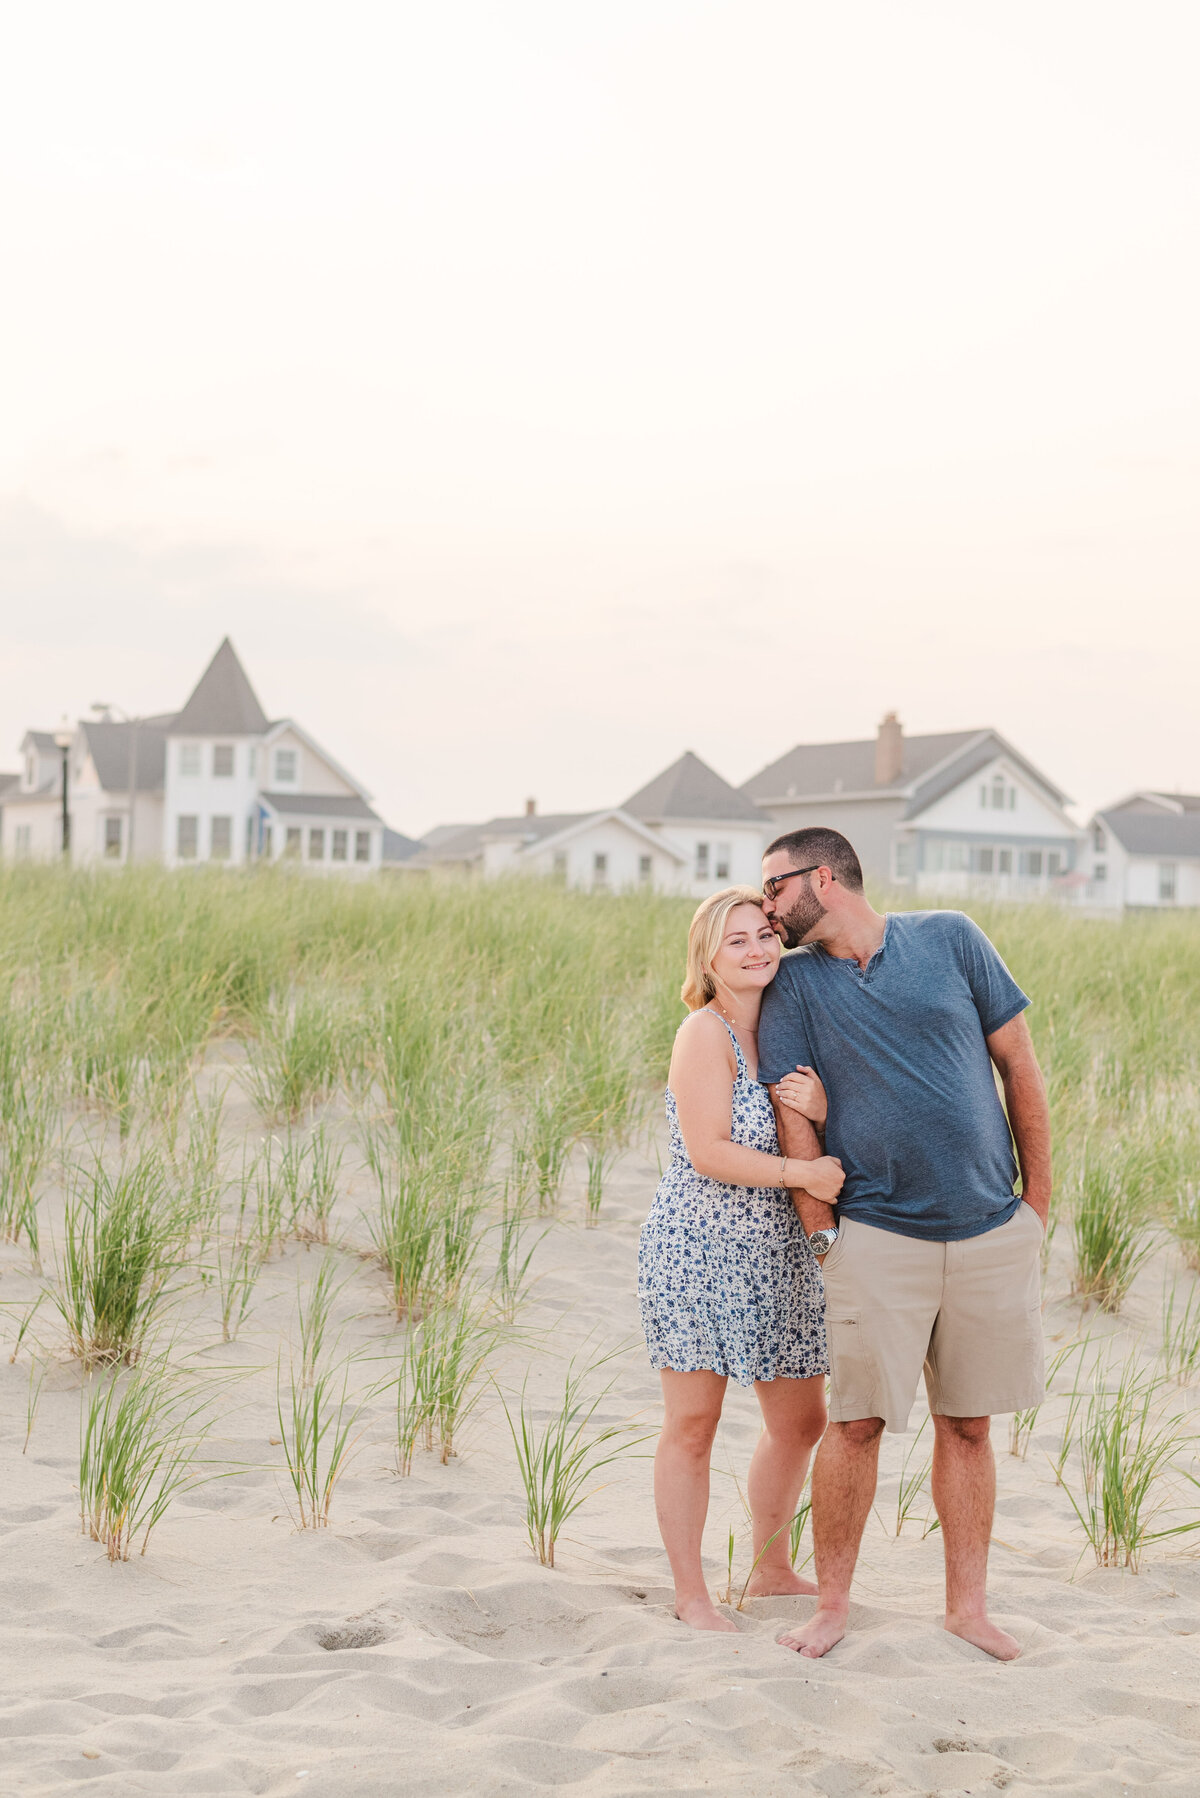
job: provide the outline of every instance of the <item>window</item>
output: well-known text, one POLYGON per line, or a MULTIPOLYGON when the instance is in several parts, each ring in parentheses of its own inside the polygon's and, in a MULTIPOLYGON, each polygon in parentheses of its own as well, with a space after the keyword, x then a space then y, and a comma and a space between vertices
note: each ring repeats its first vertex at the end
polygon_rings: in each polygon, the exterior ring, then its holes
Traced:
POLYGON ((366 830, 358 830, 355 834, 355 863, 369 863, 371 856, 371 843, 370 832, 366 830))
POLYGON ((973 852, 973 864, 976 872, 991 875, 994 871, 995 851, 992 847, 978 847, 973 852))
POLYGON ((273 852, 273 826, 267 822, 262 828, 261 853, 263 859, 271 860, 273 852))
POLYGON ((325 858, 325 830, 320 827, 314 827, 309 829, 308 846, 308 859, 312 861, 319 861, 325 858))
POLYGON ((110 859, 119 859, 122 852, 123 820, 119 817, 106 817, 104 821, 104 857, 110 859))
POLYGON ((218 778, 233 777, 235 770, 235 753, 234 746, 229 744, 216 744, 213 749, 213 776, 218 778))
POLYGON ((699 881, 709 879, 709 867, 710 845, 706 842, 696 844, 695 867, 695 878, 699 881))
POLYGON ((32 790, 35 786, 37 781, 37 758, 35 752, 28 752, 25 761, 25 785, 28 790, 32 790))
POLYGON ((1101 884, 1107 882, 1107 868, 1105 863, 1098 862, 1094 864, 1092 877, 1094 881, 1101 884))
POLYGON ((1098 853, 1105 853, 1107 846, 1105 829, 1098 823, 1094 823, 1091 832, 1093 850, 1098 853))
POLYGON ((279 748, 274 751, 273 778, 275 785, 294 785, 298 776, 298 755, 296 749, 279 748))
POLYGON ((916 843, 910 838, 897 841, 895 848, 895 879, 908 881, 912 878, 915 866, 915 855, 916 843))
POLYGON ((716 857, 715 874, 718 879, 728 880, 730 875, 731 855, 730 845, 726 843, 718 843, 716 851, 716 857))
POLYGON ((606 852, 596 852, 593 856, 593 886, 602 887, 607 884, 608 872, 608 857, 606 852))
POLYGON ((1158 894, 1159 902, 1165 904, 1172 904, 1176 901, 1177 885, 1177 865, 1173 863, 1160 863, 1158 869, 1158 894))
POLYGON ((331 836, 331 859, 335 861, 346 862, 348 858, 348 831, 344 829, 333 829, 331 836))
POLYGON ((210 855, 213 860, 230 860, 232 839, 232 817, 220 815, 210 818, 210 855))
POLYGON ((1006 801, 1006 784, 1002 775, 998 775, 993 778, 992 789, 992 801, 993 809, 1004 809, 1006 801))
POLYGON ((553 874, 556 879, 565 880, 568 869, 568 858, 566 850, 558 850, 553 853, 553 874))
POLYGON ((1060 851, 1054 850, 1047 852, 1046 865, 1047 875, 1051 878, 1057 877, 1061 871, 1062 855, 1060 851))
POLYGON ((981 785, 979 790, 980 796, 980 804, 981 808, 986 808, 988 804, 988 788, 986 783, 981 785))
POLYGON ((1008 810, 1015 810, 1017 805, 1017 789, 1011 786, 1008 791, 1008 810))
POLYGON ((1039 850, 1026 850, 1021 853, 1021 871, 1023 875, 1032 878, 1041 878, 1043 873, 1043 852, 1039 850))
POLYGON ((29 856, 31 848, 31 827, 28 823, 16 826, 15 837, 15 852, 18 857, 24 858, 29 856))
POLYGON ((1012 875, 1012 848, 1001 848, 996 851, 997 867, 997 872, 1002 875, 1012 875))
POLYGON ((179 859, 196 859, 198 850, 198 817, 194 815, 177 815, 176 854, 179 859))
POLYGON ((180 744, 178 765, 180 776, 188 778, 197 777, 201 774, 201 750, 199 744, 191 743, 180 744))
POLYGON ((946 844, 946 870, 958 872, 966 870, 969 865, 969 853, 968 846, 964 843, 951 842, 946 844))
POLYGON ((291 859, 299 859, 301 852, 301 839, 302 835, 300 827, 287 827, 285 834, 284 857, 291 859))
POLYGON ((652 882, 653 863, 651 854, 643 854, 639 856, 638 871, 639 884, 648 885, 652 882))

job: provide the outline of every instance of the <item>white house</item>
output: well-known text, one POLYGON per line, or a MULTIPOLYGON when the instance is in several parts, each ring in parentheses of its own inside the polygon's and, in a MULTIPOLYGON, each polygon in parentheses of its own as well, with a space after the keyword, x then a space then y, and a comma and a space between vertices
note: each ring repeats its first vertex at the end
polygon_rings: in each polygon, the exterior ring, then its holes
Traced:
MULTIPOLYGON (((417 845, 384 827, 365 788, 293 719, 268 720, 228 638, 224 639, 181 712, 125 722, 106 716, 81 722, 73 729, 67 754, 71 860, 79 863, 157 859, 173 867, 205 863, 243 864, 249 861, 295 861, 312 871, 363 873, 405 858, 417 845)), ((6 855, 44 857, 61 852, 62 754, 54 733, 30 731, 22 742, 22 769, 17 788, 5 794, 0 821, 0 845, 6 855)))
POLYGON ((1200 796, 1147 791, 1135 793, 1094 815, 1088 826, 1086 861, 1088 880, 1086 894, 1089 903, 1112 909, 1200 907, 1200 796))
POLYGON ((773 821, 772 834, 820 824, 839 830, 854 843, 868 877, 885 885, 949 897, 1036 898, 1074 895, 1073 875, 1081 849, 1080 831, 1066 813, 1067 796, 997 732, 991 729, 906 737, 895 714, 886 715, 874 740, 797 746, 747 781, 741 791, 773 821))
POLYGON ((755 807, 690 751, 619 806, 591 813, 539 815, 532 800, 522 816, 497 818, 480 825, 438 827, 406 865, 412 871, 430 870, 489 878, 520 872, 553 877, 573 887, 595 890, 626 890, 640 886, 698 897, 737 882, 757 883, 767 826, 755 807))

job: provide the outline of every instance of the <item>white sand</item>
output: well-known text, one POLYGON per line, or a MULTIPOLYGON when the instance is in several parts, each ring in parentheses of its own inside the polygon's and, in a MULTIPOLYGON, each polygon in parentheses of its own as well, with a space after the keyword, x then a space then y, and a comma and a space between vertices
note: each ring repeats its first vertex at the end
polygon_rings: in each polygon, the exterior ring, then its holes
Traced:
MULTIPOLYGON (((777 1629, 811 1612, 812 1600, 762 1600, 739 1614, 739 1637, 697 1637, 674 1620, 645 1459, 628 1459, 568 1526, 555 1572, 539 1568, 526 1544, 518 1478, 503 1416, 490 1390, 462 1431, 462 1456, 447 1467, 419 1452, 411 1479, 394 1475, 387 1400, 378 1402, 325 1532, 298 1533, 290 1521, 274 1409, 276 1349, 293 1325, 297 1279, 316 1271, 316 1252, 293 1247, 267 1271, 240 1341, 203 1352, 206 1364, 254 1369, 233 1389, 209 1453, 259 1469, 203 1487, 176 1503, 142 1559, 114 1566, 79 1531, 76 1497, 79 1376, 61 1360, 47 1376, 27 1454, 23 1455, 30 1356, 0 1364, 5 1548, 0 1588, 4 1683, 0 1706, 0 1793, 199 1794, 522 1794, 560 1786, 582 1795, 701 1791, 773 1797, 1051 1792, 1093 1798, 1200 1791, 1200 1560, 1152 1554, 1140 1576, 1097 1571, 1045 1456, 1058 1445, 1063 1402, 1046 1406, 1027 1462, 1007 1455, 1007 1422, 996 1425, 1001 1490, 992 1563, 993 1612, 1022 1640, 1023 1658, 1001 1667, 939 1629, 941 1552, 937 1535, 921 1539, 927 1498, 895 1539, 896 1477, 908 1440, 887 1438, 878 1514, 866 1533, 850 1636, 822 1663, 805 1663, 773 1643, 777 1629)), ((574 1348, 636 1338, 635 1233, 655 1185, 656 1167, 635 1153, 618 1170, 598 1231, 583 1231, 577 1185, 537 1259, 542 1278, 494 1372, 510 1392, 532 1366, 531 1390, 550 1401, 574 1348)), ((714 1587, 723 1583, 727 1529, 737 1528, 740 1577, 746 1577, 748 1535, 737 1491, 757 1430, 753 1398, 732 1389, 718 1451, 709 1539, 714 1587)), ((346 1346, 385 1357, 397 1339, 379 1274, 347 1255, 346 1346)), ((603 1417, 657 1419, 657 1388, 637 1339, 603 1417)), ((1125 1320, 1100 1332, 1155 1331, 1164 1254, 1141 1276, 1125 1320)), ((5 1248, 0 1281, 8 1338, 31 1282, 24 1253, 5 1248)), ((1059 1300, 1046 1311, 1051 1336, 1074 1331, 1079 1308, 1059 1300)), ((213 1344, 212 1297, 192 1317, 192 1340, 213 1344)), ((1065 1290, 1066 1226, 1056 1242, 1052 1293, 1065 1290)), ((348 1228, 370 1188, 357 1180, 340 1213, 348 1228)), ((49 1348, 56 1331, 44 1308, 34 1328, 49 1348)))

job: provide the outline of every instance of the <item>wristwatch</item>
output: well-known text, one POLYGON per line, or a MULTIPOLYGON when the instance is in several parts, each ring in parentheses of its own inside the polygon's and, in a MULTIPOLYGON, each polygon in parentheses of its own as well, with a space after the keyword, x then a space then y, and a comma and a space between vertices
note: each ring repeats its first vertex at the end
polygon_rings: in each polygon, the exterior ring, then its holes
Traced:
POLYGON ((816 1256, 821 1256, 827 1254, 837 1240, 839 1233, 835 1226, 813 1232, 807 1238, 809 1247, 816 1256))

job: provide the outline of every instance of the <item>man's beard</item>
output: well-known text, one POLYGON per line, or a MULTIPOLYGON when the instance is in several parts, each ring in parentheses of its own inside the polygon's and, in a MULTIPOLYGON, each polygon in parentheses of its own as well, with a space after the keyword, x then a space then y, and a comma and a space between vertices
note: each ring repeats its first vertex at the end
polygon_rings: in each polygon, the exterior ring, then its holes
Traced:
POLYGON ((788 912, 777 911, 777 919, 782 928, 781 934, 784 946, 789 949, 799 946, 805 938, 826 915, 827 911, 811 888, 804 888, 788 912))

